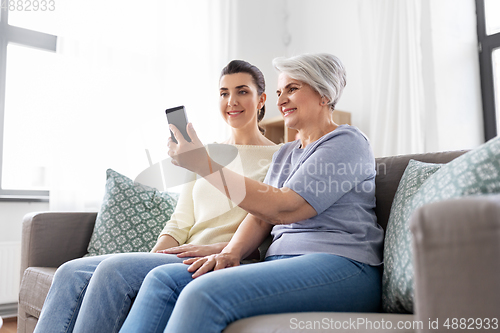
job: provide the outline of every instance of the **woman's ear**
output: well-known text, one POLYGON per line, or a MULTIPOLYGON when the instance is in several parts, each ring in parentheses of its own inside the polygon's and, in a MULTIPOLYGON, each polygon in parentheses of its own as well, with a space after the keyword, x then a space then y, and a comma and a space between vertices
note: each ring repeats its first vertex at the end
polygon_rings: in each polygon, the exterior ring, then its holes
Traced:
POLYGON ((264 92, 259 96, 259 100, 258 105, 257 104, 259 110, 262 109, 262 108, 265 104, 267 97, 266 93, 264 92))
POLYGON ((321 105, 327 105, 329 101, 329 100, 326 96, 322 96, 324 97, 321 97, 321 105))

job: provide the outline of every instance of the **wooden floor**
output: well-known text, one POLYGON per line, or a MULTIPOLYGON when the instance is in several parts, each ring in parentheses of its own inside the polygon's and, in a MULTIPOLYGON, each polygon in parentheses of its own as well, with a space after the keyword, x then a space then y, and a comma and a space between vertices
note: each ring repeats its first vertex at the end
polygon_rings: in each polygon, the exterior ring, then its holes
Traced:
POLYGON ((7 318, 3 319, 3 325, 0 329, 0 333, 16 333, 17 331, 17 318, 15 317, 13 318, 7 318))

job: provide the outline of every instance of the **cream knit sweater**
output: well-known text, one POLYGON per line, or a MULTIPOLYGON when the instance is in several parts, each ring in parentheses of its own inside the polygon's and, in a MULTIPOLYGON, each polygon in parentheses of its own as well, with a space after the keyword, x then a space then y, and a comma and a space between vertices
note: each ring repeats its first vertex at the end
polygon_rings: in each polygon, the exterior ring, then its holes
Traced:
MULTIPOLYGON (((248 214, 244 210, 229 202, 225 195, 199 176, 192 174, 192 178, 183 188, 174 213, 166 224, 160 236, 166 234, 171 236, 178 241, 179 245, 191 243, 199 245, 204 245, 229 241, 244 218, 248 214)), ((263 181, 272 160, 272 156, 282 145, 270 146, 235 145, 238 151, 238 156, 226 167, 249 178, 259 181, 263 181)))

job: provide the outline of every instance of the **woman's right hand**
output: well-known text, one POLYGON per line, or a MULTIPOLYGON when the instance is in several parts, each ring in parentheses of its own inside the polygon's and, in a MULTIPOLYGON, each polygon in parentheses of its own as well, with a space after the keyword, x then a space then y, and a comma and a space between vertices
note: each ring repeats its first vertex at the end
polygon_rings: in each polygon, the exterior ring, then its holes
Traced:
POLYGON ((168 155, 172 158, 171 162, 173 164, 187 169, 202 176, 205 176, 211 173, 211 163, 210 158, 205 147, 198 137, 193 127, 192 123, 189 123, 186 129, 188 134, 191 139, 191 142, 186 141, 182 133, 173 125, 168 126, 177 140, 176 144, 169 136, 167 145, 169 148, 168 155))
POLYGON ((194 273, 191 278, 196 278, 208 272, 223 269, 225 268, 239 266, 240 264, 240 257, 229 252, 225 253, 216 254, 200 258, 193 258, 185 260, 184 259, 184 263, 190 265, 187 270, 194 273))

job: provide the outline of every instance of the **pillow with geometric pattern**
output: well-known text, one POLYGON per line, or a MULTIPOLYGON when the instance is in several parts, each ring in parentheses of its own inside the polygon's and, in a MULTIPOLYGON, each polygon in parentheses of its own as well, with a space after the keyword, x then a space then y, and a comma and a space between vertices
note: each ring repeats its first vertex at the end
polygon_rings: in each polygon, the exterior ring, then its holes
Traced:
MULTIPOLYGON (((442 166, 425 180, 421 184, 412 195, 397 201, 397 196, 404 195, 400 193, 401 182, 392 206, 386 233, 384 249, 383 296, 382 301, 384 312, 413 312, 414 289, 413 280, 413 270, 411 246, 411 235, 408 226, 411 217, 414 211, 423 205, 439 201, 465 196, 487 194, 500 192, 500 137, 496 137, 484 144, 464 154, 452 161, 442 166), (399 241, 403 241, 403 246, 399 241)), ((416 182, 413 176, 408 182, 416 182)), ((413 167, 409 164, 408 168, 413 167)))
POLYGON ((410 217, 413 211, 411 207, 411 201, 420 188, 428 178, 441 168, 444 164, 425 163, 411 159, 408 164, 403 174, 397 189, 392 205, 389 219, 385 234, 384 251, 383 287, 382 300, 383 308, 385 312, 412 313, 413 309, 413 269, 411 259, 412 254, 411 249, 411 234, 408 223, 410 217))
POLYGON ((114 253, 135 252, 149 252, 156 243, 158 236, 173 213, 177 203, 178 195, 173 193, 159 191, 148 186, 137 183, 115 171, 108 169, 106 173, 107 177, 104 197, 95 225, 86 256, 94 256, 114 253))

